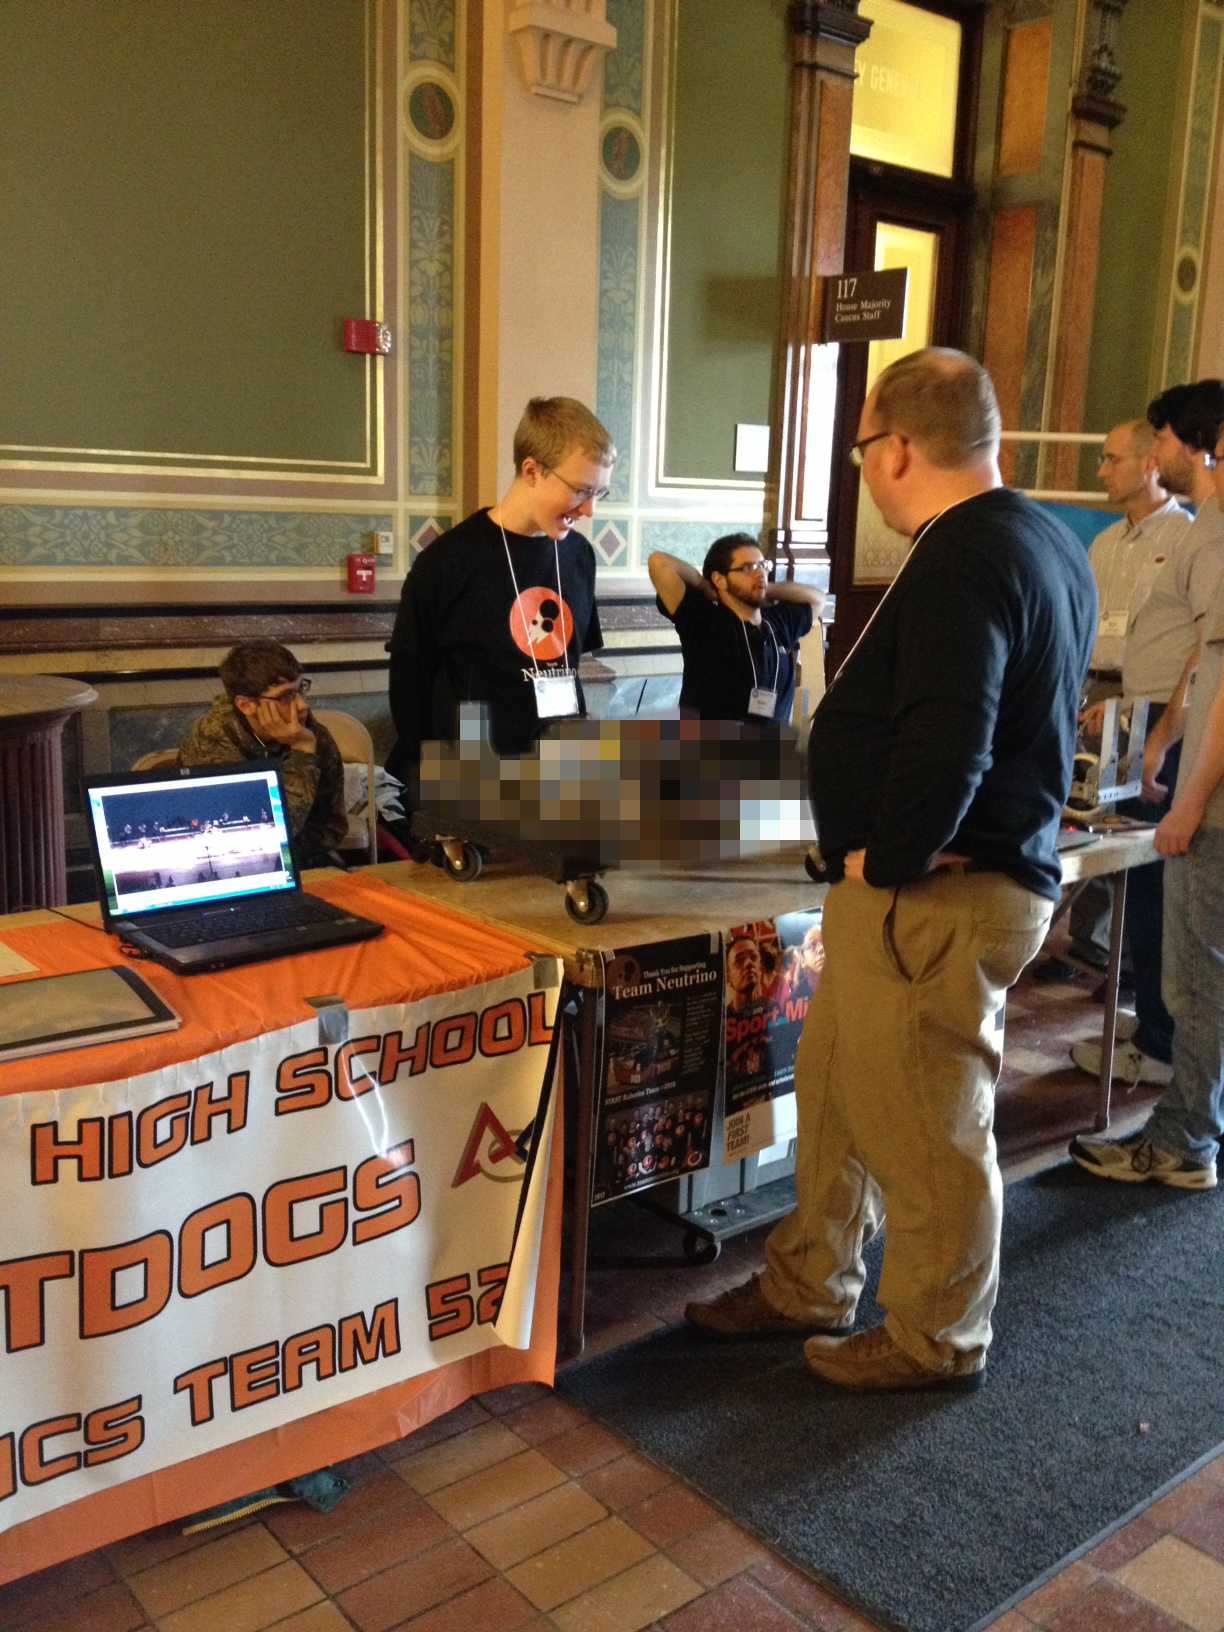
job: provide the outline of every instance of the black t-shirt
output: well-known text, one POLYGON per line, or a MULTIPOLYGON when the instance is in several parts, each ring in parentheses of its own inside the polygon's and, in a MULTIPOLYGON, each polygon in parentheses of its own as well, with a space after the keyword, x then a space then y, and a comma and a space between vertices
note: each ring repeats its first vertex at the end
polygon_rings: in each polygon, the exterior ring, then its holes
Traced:
POLYGON ((894 887, 922 874, 939 850, 966 856, 983 869, 1001 871, 1036 893, 1058 900, 1062 874, 1055 841, 1071 775, 1079 696, 1097 625, 1096 591, 1083 547, 1057 519, 1019 493, 999 487, 958 503, 920 532, 909 558, 815 713, 808 751, 810 790, 821 850, 834 882, 843 876, 846 852, 865 847, 864 878, 873 887, 894 887))
POLYGON ((749 697, 754 686, 776 691, 773 720, 783 722, 790 718, 795 678, 794 646, 813 626, 813 608, 806 602, 767 601, 761 608, 761 625, 748 624, 721 603, 690 587, 670 615, 661 600, 655 599, 659 610, 673 622, 681 643, 684 662, 680 707, 694 709, 702 720, 751 720, 761 717, 749 715, 749 697))
MULTIPOLYGON (((391 641, 390 703, 399 738, 393 758, 401 770, 420 760, 420 742, 455 738, 457 709, 461 701, 482 701, 488 705, 493 746, 502 754, 527 751, 541 731, 532 682, 533 675, 576 673, 581 654, 603 645, 595 597, 595 557, 591 544, 577 531, 556 543, 543 535, 530 537, 500 530, 482 509, 434 541, 419 556, 406 579, 391 641)), ((580 708, 585 708, 580 685, 576 687, 580 708)))

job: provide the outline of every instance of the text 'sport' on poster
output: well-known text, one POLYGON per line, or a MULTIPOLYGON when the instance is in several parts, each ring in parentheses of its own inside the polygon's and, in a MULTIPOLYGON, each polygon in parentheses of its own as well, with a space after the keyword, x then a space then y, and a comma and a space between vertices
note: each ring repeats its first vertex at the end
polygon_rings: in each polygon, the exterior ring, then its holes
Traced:
POLYGON ((690 1174, 709 1165, 712 1121, 719 1062, 722 985, 722 950, 717 932, 618 951, 607 960, 605 1044, 597 1117, 593 1202, 597 1204, 690 1174))
POLYGON ((799 1037, 824 961, 820 908, 734 926, 725 935, 725 1085, 723 1161, 734 1161, 793 1139, 796 1129, 794 1066, 799 1037))

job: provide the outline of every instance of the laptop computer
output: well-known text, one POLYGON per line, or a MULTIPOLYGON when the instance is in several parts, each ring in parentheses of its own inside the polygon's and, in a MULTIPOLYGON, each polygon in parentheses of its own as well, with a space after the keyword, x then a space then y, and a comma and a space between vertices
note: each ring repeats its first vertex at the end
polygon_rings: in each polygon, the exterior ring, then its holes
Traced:
POLYGON ((105 929, 172 970, 186 974, 366 939, 381 933, 383 926, 304 893, 291 852, 284 791, 275 761, 250 761, 237 764, 174 768, 142 773, 91 775, 84 778, 85 806, 105 929))

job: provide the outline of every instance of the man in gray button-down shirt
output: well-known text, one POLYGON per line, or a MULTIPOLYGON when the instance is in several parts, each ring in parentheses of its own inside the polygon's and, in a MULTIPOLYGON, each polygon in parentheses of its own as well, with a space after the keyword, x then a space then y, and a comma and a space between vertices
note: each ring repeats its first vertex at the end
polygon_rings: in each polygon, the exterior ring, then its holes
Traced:
MULTIPOLYGON (((1146 420, 1133 420, 1114 427, 1106 437, 1097 473, 1111 505, 1124 511, 1122 516, 1096 536, 1089 549, 1089 562, 1098 589, 1099 619, 1089 673, 1101 682, 1104 696, 1122 693, 1122 669, 1129 636, 1160 571, 1191 524, 1191 516, 1163 487, 1154 450, 1156 432, 1146 420)), ((1177 679, 1175 675, 1159 701, 1166 702, 1177 679)))

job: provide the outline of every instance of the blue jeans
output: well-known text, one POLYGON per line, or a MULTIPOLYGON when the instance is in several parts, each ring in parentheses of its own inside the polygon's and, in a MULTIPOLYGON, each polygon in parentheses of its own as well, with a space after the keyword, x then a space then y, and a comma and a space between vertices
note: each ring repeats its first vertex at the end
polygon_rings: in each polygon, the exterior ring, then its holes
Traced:
MULTIPOLYGON (((1168 1064, 1172 1059, 1174 1021, 1162 998, 1162 959, 1164 862, 1157 862, 1129 871, 1124 925, 1133 973, 1137 1027, 1132 1041, 1144 1054, 1168 1064)), ((1158 822, 1169 810, 1177 777, 1181 748, 1180 742, 1167 753, 1162 774, 1169 791, 1163 800, 1149 803, 1139 799, 1123 802, 1120 811, 1144 821, 1158 822)))
POLYGON ((1164 897, 1163 988, 1165 1002, 1174 1020, 1173 1079, 1150 1116, 1146 1130, 1154 1145, 1164 1151, 1204 1165, 1214 1160, 1224 1127, 1224 828, 1199 828, 1186 854, 1165 862, 1164 897))

